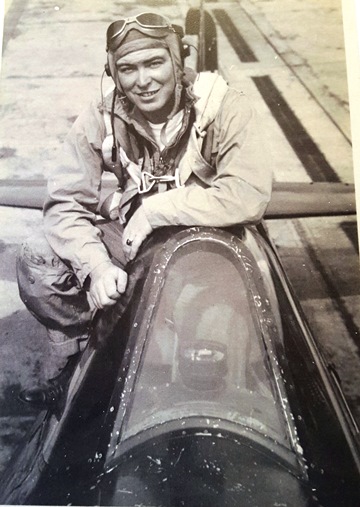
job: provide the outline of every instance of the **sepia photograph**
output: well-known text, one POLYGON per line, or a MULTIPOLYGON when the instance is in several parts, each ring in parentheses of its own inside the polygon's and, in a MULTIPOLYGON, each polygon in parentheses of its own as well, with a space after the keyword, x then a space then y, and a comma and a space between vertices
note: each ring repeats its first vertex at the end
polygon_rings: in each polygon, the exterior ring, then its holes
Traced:
POLYGON ((360 157, 360 39, 356 30, 357 0, 79 0, 4 0, 0 92, 0 505, 101 505, 163 507, 360 507, 360 277, 358 224, 356 210, 360 157))

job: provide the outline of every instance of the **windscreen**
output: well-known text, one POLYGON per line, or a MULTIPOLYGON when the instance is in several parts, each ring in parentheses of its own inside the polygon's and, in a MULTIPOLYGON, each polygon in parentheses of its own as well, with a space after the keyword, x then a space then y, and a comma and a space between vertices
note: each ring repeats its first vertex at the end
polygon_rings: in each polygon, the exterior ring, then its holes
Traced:
MULTIPOLYGON (((256 308, 260 296, 249 289, 247 268, 232 251, 221 245, 197 241, 186 245, 173 257, 165 273, 164 282, 148 334, 145 347, 121 435, 121 441, 144 430, 169 421, 178 420, 180 425, 183 418, 203 417, 212 428, 221 426, 221 420, 229 421, 273 439, 290 449, 285 421, 269 369, 269 362, 259 324, 256 308)), ((262 278, 261 270, 250 275, 262 278)))

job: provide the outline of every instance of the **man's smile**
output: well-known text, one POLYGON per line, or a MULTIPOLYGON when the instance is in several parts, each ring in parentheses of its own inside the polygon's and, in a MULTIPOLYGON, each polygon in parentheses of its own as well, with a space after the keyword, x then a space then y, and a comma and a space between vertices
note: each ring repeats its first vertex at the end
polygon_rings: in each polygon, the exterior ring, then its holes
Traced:
POLYGON ((155 95, 159 90, 156 90, 154 91, 138 92, 137 94, 141 97, 151 97, 155 95))

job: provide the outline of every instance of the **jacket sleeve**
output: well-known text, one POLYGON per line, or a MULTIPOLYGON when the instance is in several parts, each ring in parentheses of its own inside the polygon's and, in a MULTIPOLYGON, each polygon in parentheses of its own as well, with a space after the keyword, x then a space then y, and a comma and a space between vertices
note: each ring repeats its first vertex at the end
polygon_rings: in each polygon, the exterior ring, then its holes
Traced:
POLYGON ((160 227, 165 225, 214 226, 222 227, 236 224, 253 223, 261 220, 271 196, 272 177, 271 162, 269 158, 269 153, 265 146, 265 138, 261 133, 260 124, 246 97, 236 90, 230 89, 224 98, 219 111, 215 119, 215 136, 218 140, 217 154, 215 164, 215 175, 210 186, 206 187, 202 185, 193 184, 150 196, 142 202, 149 221, 153 228, 160 227))
POLYGON ((44 206, 44 228, 45 234, 51 246, 57 255, 72 266, 80 282, 83 283, 90 272, 102 262, 109 262, 109 257, 100 237, 100 232, 94 225, 95 213, 98 205, 101 182, 102 166, 102 157, 101 146, 105 131, 102 115, 94 103, 78 117, 64 142, 59 164, 48 179, 48 196, 44 206))

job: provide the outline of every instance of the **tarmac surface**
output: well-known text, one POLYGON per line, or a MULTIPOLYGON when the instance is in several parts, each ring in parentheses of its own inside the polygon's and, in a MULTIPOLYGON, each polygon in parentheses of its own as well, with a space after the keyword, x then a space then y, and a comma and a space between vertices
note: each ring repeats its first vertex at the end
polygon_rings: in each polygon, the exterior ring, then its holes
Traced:
MULTIPOLYGON (((213 13, 218 28, 220 70, 233 86, 240 88, 251 97, 261 114, 272 149, 276 181, 329 181, 354 182, 341 5, 339 0, 236 0, 228 2, 207 2, 207 8, 213 13), (286 112, 283 125, 276 116, 276 103, 286 112), (243 55, 245 49, 250 50, 246 62, 243 55), (311 154, 306 159, 301 157, 302 153, 311 154)), ((104 2, 88 0, 50 2, 46 0, 14 0, 6 3, 1 88, 1 179, 45 179, 54 164, 64 138, 75 118, 91 98, 100 94, 100 79, 105 61, 105 32, 108 24, 117 18, 146 10, 159 10, 176 23, 183 24, 188 7, 196 2, 156 0, 139 3, 129 0, 104 2)), ((360 423, 360 306, 360 280, 355 216, 294 220, 268 221, 269 232, 278 248, 287 272, 304 309, 311 327, 326 355, 338 370, 346 396, 356 418, 360 423)), ((41 225, 41 211, 1 207, 0 219, 0 471, 4 468, 16 444, 34 419, 35 414, 16 400, 21 387, 35 382, 40 378, 44 362, 45 331, 26 310, 18 296, 15 271, 15 258, 22 240, 41 225)), ((111 84, 105 77, 103 89, 111 84)))

